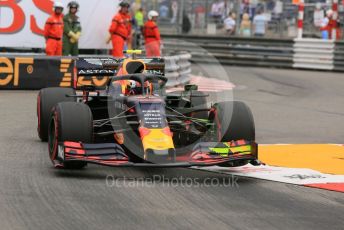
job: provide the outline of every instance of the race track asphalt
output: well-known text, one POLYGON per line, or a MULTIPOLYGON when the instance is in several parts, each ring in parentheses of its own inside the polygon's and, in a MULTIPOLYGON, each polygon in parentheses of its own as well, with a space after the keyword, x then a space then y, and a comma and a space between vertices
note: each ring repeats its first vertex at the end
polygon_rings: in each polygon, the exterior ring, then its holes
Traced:
MULTIPOLYGON (((244 178, 232 178, 224 175, 187 169, 125 169, 90 166, 86 170, 74 171, 60 171, 53 168, 48 158, 47 145, 39 141, 36 132, 36 118, 35 109, 37 92, 31 91, 0 91, 0 229, 135 229, 313 229, 344 229, 344 194, 333 192, 267 181, 244 178)), ((337 73, 255 68, 226 67, 231 81, 237 86, 233 98, 243 100, 251 106, 256 120, 258 141, 262 143, 344 143, 344 75, 337 73)))

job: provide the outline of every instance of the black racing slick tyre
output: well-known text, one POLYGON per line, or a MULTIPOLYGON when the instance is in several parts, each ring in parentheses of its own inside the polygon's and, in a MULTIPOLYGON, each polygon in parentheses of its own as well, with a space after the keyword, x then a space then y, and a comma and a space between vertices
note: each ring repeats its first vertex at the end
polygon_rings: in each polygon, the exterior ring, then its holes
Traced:
POLYGON ((44 142, 48 140, 48 128, 50 120, 50 117, 52 109, 57 103, 62 102, 71 102, 76 101, 76 97, 68 97, 65 95, 73 95, 75 94, 75 90, 71 88, 47 88, 40 90, 40 91, 37 98, 37 111, 38 125, 37 130, 39 138, 44 142))
MULTIPOLYGON (((81 103, 71 102, 63 102, 59 103, 53 108, 49 126, 48 138, 49 150, 49 156, 53 163, 62 159, 57 159, 58 152, 58 143, 66 141, 89 143, 92 143, 93 137, 93 118, 92 113, 90 109, 87 105, 81 103)), ((74 161, 72 162, 63 162, 63 167, 67 169, 80 169, 88 165, 84 162, 74 161)))
POLYGON ((249 107, 245 103, 238 101, 228 101, 226 102, 221 102, 214 105, 213 113, 210 116, 212 117, 210 119, 214 121, 215 125, 216 133, 219 142, 225 142, 239 140, 255 141, 255 125, 253 116, 251 111, 249 107))

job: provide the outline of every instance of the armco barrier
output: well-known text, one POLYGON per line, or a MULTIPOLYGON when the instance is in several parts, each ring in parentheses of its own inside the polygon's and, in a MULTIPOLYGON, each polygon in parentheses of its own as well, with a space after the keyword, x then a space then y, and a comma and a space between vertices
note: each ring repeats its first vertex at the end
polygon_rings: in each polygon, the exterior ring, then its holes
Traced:
POLYGON ((165 50, 170 51, 182 50, 189 51, 192 55, 191 61, 201 63, 218 63, 231 65, 248 66, 275 67, 304 69, 325 70, 344 71, 344 42, 325 41, 320 39, 310 39, 306 38, 302 39, 276 39, 254 38, 216 36, 177 35, 163 34, 165 50))
POLYGON ((232 37, 228 37, 220 36, 216 37, 212 36, 191 36, 187 35, 183 36, 177 35, 169 35, 163 34, 165 50, 172 51, 181 50, 190 52, 192 55, 192 61, 202 63, 220 62, 221 64, 253 66, 276 67, 292 68, 293 64, 293 56, 294 52, 293 47, 294 41, 286 39, 274 39, 254 38, 232 37))
POLYGON ((334 70, 334 53, 335 45, 334 41, 329 40, 313 39, 295 39, 294 48, 294 59, 293 57, 294 62, 293 67, 296 68, 315 69, 330 70, 334 70))
POLYGON ((176 54, 165 56, 164 59, 165 57, 166 68, 165 66, 166 75, 165 75, 169 80, 167 84, 168 87, 176 86, 182 84, 184 84, 190 81, 191 67, 190 58, 191 60, 191 54, 187 53, 178 53, 180 54, 176 54))
MULTIPOLYGON (((0 56, 0 89, 15 90, 35 90, 48 87, 71 87, 72 85, 74 63, 72 58, 50 57, 39 55, 16 55, 7 54, 0 56)), ((189 76, 191 72, 191 65, 189 61, 191 57, 191 55, 187 53, 180 53, 171 55, 165 57, 166 67, 166 76, 169 80, 168 85, 170 87, 179 85, 188 82, 190 77, 189 76)), ((103 86, 106 82, 105 77, 95 77, 91 82, 87 82, 87 84, 93 84, 99 86, 103 86)))
POLYGON ((344 42, 342 41, 340 41, 335 43, 334 60, 334 70, 337 71, 344 71, 344 42))

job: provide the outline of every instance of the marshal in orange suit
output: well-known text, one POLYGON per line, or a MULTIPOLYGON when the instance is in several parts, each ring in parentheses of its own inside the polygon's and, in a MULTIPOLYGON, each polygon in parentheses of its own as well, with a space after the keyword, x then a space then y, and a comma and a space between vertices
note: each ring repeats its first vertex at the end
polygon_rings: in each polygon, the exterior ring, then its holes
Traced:
POLYGON ((46 55, 49 56, 62 56, 62 40, 64 24, 63 21, 63 7, 62 3, 58 2, 54 2, 54 10, 53 14, 49 17, 45 24, 44 31, 44 36, 46 40, 46 55))
POLYGON ((145 47, 146 51, 146 56, 149 57, 160 57, 161 55, 160 49, 161 43, 161 39, 159 30, 156 22, 159 15, 158 12, 154 11, 150 11, 148 14, 148 18, 149 20, 145 23, 144 28, 145 47))
POLYGON ((115 57, 124 57, 123 52, 126 40, 127 41, 128 41, 131 34, 131 17, 129 13, 130 4, 124 1, 122 1, 119 6, 120 6, 120 10, 114 17, 112 21, 111 25, 109 29, 110 35, 111 36, 107 42, 108 42, 112 41, 113 49, 112 55, 115 57))

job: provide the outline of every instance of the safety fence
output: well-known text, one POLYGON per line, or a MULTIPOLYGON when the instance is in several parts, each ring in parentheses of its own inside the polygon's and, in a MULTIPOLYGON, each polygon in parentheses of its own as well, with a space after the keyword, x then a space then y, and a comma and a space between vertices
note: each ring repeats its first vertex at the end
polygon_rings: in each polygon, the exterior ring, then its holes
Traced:
POLYGON ((192 61, 197 62, 214 63, 218 62, 222 64, 255 66, 274 67, 280 67, 291 68, 293 64, 293 40, 277 39, 253 38, 233 37, 223 37, 201 36, 186 36, 164 35, 164 45, 166 50, 184 50, 189 51, 192 55, 192 61))
MULTIPOLYGON (((71 87, 74 76, 74 71, 75 63, 71 57, 47 57, 43 55, 31 54, 0 54, 0 90, 5 89, 10 90, 14 89, 27 90, 35 90, 50 87, 71 87)), ((164 58, 165 62, 166 77, 169 79, 168 83, 168 87, 179 86, 177 85, 188 83, 191 72, 191 65, 190 61, 191 57, 190 53, 183 52, 181 53, 172 53, 164 58)), ((78 79, 85 84, 91 84, 100 87, 105 85, 109 77, 103 76, 92 77, 92 80, 78 79)), ((109 56, 100 56, 104 58, 109 56)))
POLYGON ((215 64, 216 63, 234 65, 248 66, 269 67, 292 68, 305 69, 342 71, 344 71, 344 42, 338 41, 327 41, 319 39, 270 39, 260 38, 228 37, 220 36, 216 37, 208 36, 187 36, 163 34, 165 50, 182 50, 190 52, 192 56, 191 62, 215 64))

